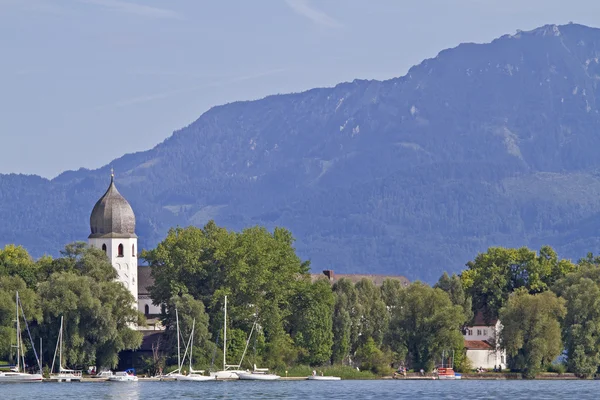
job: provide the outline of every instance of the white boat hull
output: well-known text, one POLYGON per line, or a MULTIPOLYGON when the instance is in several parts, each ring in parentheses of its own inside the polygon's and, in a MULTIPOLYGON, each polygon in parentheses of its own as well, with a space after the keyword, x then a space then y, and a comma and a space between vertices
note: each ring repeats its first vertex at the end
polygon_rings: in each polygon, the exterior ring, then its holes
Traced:
POLYGON ((323 381, 337 381, 341 380, 341 377, 329 376, 310 376, 306 379, 308 380, 323 381))
POLYGON ((247 373, 246 371, 240 370, 227 370, 225 371, 219 371, 211 373, 211 377, 215 377, 216 380, 235 380, 239 379, 239 374, 242 373, 247 373))
POLYGON ((107 380, 113 382, 136 382, 138 381, 138 377, 136 376, 112 376, 107 379, 107 380))
POLYGON ((175 378, 178 381, 192 381, 196 382, 207 381, 215 381, 217 377, 213 376, 208 376, 197 374, 192 374, 188 375, 176 375, 175 378))
POLYGON ((51 380, 59 382, 80 382, 83 376, 79 375, 61 374, 51 374, 50 377, 51 380))
POLYGON ((239 379, 242 380, 252 380, 271 381, 280 379, 281 377, 277 375, 271 374, 255 373, 251 373, 248 372, 244 373, 239 373, 239 379))
POLYGON ((38 382, 42 382, 43 378, 41 374, 33 374, 14 372, 0 372, 0 383, 19 383, 38 382))

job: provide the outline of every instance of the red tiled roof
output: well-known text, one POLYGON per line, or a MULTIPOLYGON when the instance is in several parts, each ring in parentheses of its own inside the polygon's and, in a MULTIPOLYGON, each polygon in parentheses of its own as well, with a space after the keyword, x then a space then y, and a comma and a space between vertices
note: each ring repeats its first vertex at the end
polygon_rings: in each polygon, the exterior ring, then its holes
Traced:
POLYGON ((492 345, 488 342, 484 340, 464 340, 464 347, 468 350, 491 350, 493 349, 492 345))
POLYGON ((495 326, 498 320, 497 318, 492 318, 488 321, 486 321, 482 311, 478 311, 475 315, 474 320, 472 326, 495 326))

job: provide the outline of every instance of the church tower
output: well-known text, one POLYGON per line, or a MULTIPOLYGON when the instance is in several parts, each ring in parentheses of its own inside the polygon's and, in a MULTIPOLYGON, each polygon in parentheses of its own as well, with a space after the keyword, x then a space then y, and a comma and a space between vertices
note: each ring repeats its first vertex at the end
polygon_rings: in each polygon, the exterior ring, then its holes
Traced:
POLYGON ((138 291, 137 236, 135 232, 135 215, 129 203, 118 191, 114 183, 114 174, 111 170, 111 182, 105 194, 98 200, 93 209, 90 218, 91 233, 88 238, 90 246, 101 249, 105 252, 118 274, 118 279, 131 293, 135 300, 133 306, 138 310, 138 291))

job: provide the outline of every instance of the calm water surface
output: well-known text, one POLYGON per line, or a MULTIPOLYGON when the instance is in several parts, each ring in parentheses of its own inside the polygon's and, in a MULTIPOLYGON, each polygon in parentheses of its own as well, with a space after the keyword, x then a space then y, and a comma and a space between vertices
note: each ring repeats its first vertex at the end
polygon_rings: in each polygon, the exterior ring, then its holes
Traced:
POLYGON ((86 399, 122 399, 126 400, 151 399, 338 399, 484 399, 600 399, 600 381, 479 381, 475 380, 453 381, 420 381, 386 380, 384 381, 349 381, 327 382, 295 381, 263 382, 242 382, 238 381, 222 382, 133 382, 75 383, 7 384, 0 384, 0 399, 20 400, 41 399, 86 399))

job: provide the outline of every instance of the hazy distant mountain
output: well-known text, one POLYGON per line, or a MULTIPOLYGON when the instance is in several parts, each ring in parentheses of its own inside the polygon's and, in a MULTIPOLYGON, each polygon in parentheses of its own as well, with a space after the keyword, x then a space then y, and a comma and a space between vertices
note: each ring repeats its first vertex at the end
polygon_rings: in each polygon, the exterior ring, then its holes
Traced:
MULTIPOLYGON (((203 225, 209 218, 234 229, 256 224, 287 226, 295 235, 300 256, 312 259, 313 270, 331 268, 339 272, 401 273, 412 279, 436 280, 443 270, 458 271, 479 252, 491 245, 538 247, 546 243, 557 247, 561 255, 576 258, 600 249, 600 90, 600 30, 573 24, 564 26, 546 26, 527 32, 504 36, 488 44, 462 44, 412 68, 406 76, 385 81, 356 81, 326 88, 215 107, 150 151, 126 155, 113 161, 119 189, 136 211, 141 245, 147 247, 155 245, 172 225, 203 225)), ((51 181, 32 176, 0 175, 0 243, 22 243, 35 255, 54 253, 66 242, 87 238, 89 212, 109 183, 109 166, 96 170, 68 171, 51 181)))

